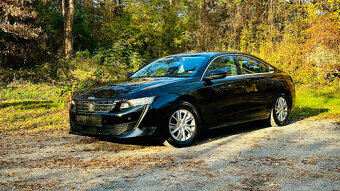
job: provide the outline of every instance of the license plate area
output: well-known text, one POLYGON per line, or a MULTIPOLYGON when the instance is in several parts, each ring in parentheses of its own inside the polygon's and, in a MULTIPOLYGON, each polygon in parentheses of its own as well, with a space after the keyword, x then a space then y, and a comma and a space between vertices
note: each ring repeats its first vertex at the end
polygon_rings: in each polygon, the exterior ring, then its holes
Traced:
POLYGON ((98 127, 102 127, 102 117, 92 116, 82 115, 78 115, 76 118, 76 120, 79 125, 86 126, 98 127))

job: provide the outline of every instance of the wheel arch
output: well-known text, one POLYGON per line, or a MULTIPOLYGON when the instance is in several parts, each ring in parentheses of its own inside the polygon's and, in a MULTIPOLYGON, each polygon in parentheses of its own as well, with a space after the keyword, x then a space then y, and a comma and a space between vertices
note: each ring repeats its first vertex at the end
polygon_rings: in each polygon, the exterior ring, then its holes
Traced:
POLYGON ((200 109, 198 106, 198 101, 194 96, 190 95, 181 95, 183 96, 179 96, 175 101, 175 103, 180 103, 178 102, 184 101, 189 103, 193 105, 199 112, 199 114, 200 112, 201 114, 200 109))
POLYGON ((282 89, 281 92, 282 93, 288 97, 289 105, 290 108, 292 108, 293 100, 292 99, 292 95, 290 91, 286 89, 282 89))

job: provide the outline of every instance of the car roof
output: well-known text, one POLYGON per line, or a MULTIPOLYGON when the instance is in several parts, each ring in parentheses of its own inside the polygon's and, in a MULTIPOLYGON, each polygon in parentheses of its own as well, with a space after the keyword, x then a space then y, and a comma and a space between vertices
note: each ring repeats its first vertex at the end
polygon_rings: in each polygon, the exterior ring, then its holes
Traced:
POLYGON ((191 56, 202 56, 210 58, 220 55, 227 54, 238 54, 252 57, 262 61, 263 62, 267 63, 268 64, 267 62, 260 58, 259 58, 256 56, 250 54, 234 51, 228 51, 226 52, 208 52, 192 53, 182 53, 171 55, 164 57, 165 58, 172 57, 191 56))
POLYGON ((166 56, 167 57, 180 56, 178 57, 183 56, 198 56, 211 57, 220 55, 225 54, 242 54, 251 56, 253 56, 245 53, 239 52, 233 52, 229 51, 231 52, 207 52, 191 53, 182 53, 166 56))

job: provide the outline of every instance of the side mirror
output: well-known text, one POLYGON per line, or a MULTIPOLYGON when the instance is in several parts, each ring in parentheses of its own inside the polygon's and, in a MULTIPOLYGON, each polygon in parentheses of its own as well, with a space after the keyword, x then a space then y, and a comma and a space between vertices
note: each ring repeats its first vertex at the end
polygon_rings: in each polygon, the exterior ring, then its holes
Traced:
POLYGON ((127 74, 127 78, 129 78, 136 72, 131 72, 127 74))
POLYGON ((211 71, 209 75, 204 78, 204 79, 208 80, 219 79, 225 78, 227 76, 225 71, 220 69, 215 69, 211 71))

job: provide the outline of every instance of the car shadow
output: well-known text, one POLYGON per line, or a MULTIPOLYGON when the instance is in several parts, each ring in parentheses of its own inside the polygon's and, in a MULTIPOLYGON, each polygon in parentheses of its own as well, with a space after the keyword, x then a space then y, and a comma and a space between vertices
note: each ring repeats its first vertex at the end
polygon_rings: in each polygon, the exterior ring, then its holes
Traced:
MULTIPOLYGON (((209 142, 219 139, 238 134, 254 131, 265 128, 269 127, 266 123, 266 121, 255 121, 253 122, 249 122, 235 125, 229 126, 213 129, 209 129, 202 131, 201 135, 196 142, 195 145, 203 144, 209 142)), ((161 140, 155 137, 152 137, 148 138, 142 137, 142 138, 120 139, 116 139, 112 138, 108 139, 104 138, 100 140, 116 143, 133 145, 152 146, 164 146, 164 140, 161 140)))
POLYGON ((329 111, 329 109, 325 108, 320 108, 302 107, 297 107, 291 112, 290 117, 295 120, 299 120, 304 119, 310 117, 316 116, 329 111))
POLYGON ((134 138, 121 139, 117 138, 97 138, 102 141, 106 141, 112 143, 116 143, 130 145, 147 146, 164 146, 162 141, 155 137, 138 137, 134 138))
MULTIPOLYGON (((215 129, 205 130, 205 131, 201 133, 201 136, 196 143, 196 145, 202 144, 223 138, 234 135, 239 134, 246 133, 270 127, 268 120, 258 120, 260 121, 255 121, 228 126, 215 129)), ((291 113, 290 118, 287 125, 289 125, 310 117, 316 116, 329 111, 329 109, 323 108, 300 107, 296 107, 291 113)))
POLYGON ((267 120, 258 120, 260 121, 255 121, 243 123, 240 124, 227 126, 214 129, 210 129, 204 130, 201 134, 200 138, 196 141, 195 145, 203 144, 216 140, 234 135, 239 134, 246 133, 262 129, 268 128, 270 126, 267 124, 267 120))
MULTIPOLYGON (((270 127, 267 120, 258 120, 260 121, 255 121, 234 125, 212 129, 203 130, 200 136, 194 145, 204 144, 216 140, 235 135, 239 134, 246 133, 270 127)), ((301 108, 295 108, 292 112, 289 120, 288 125, 297 122, 306 118, 316 116, 322 113, 329 111, 329 109, 321 108, 299 107, 301 108)), ((104 139, 105 141, 117 143, 133 145, 152 146, 164 146, 164 141, 154 137, 147 138, 143 137, 142 138, 120 139, 104 139)))

